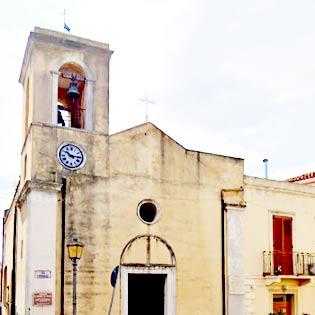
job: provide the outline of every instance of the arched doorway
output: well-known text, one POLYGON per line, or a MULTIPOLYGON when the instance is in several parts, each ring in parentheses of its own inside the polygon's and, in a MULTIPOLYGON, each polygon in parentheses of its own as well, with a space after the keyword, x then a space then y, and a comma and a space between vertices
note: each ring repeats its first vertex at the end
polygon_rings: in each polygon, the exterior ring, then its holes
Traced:
POLYGON ((136 237, 129 241, 123 250, 120 261, 121 283, 121 299, 122 315, 175 315, 176 305, 176 261, 174 253, 169 244, 163 239, 155 235, 145 234, 136 237))

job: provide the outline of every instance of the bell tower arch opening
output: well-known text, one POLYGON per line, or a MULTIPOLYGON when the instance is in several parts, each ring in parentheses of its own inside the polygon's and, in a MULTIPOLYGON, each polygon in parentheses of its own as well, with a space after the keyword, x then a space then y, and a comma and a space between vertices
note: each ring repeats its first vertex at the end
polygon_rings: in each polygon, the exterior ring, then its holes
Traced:
POLYGON ((66 63, 60 67, 59 72, 58 82, 57 113, 57 124, 61 126, 70 127, 81 129, 85 129, 85 117, 86 109, 85 105, 86 91, 86 76, 82 68, 78 65, 74 63, 66 63))

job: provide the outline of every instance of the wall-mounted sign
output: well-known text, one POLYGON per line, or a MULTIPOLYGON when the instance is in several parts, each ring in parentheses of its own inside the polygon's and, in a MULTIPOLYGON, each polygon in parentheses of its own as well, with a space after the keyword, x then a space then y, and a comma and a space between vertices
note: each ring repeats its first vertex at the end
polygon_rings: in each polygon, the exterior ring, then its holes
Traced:
POLYGON ((113 270, 111 274, 111 278, 110 280, 112 287, 115 287, 116 285, 117 279, 119 272, 119 266, 116 266, 113 270))
POLYGON ((37 293, 33 293, 33 306, 48 306, 52 305, 52 293, 50 292, 35 292, 37 293))
POLYGON ((35 278, 44 279, 52 278, 51 277, 51 271, 49 270, 35 270, 35 278))

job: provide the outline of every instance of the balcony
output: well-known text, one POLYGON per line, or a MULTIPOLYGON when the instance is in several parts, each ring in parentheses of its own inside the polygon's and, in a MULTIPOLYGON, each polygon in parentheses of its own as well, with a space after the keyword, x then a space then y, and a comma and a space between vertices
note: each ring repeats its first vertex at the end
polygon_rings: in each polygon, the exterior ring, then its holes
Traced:
POLYGON ((289 252, 283 252, 279 251, 271 252, 263 251, 263 277, 270 276, 315 276, 315 253, 289 252))

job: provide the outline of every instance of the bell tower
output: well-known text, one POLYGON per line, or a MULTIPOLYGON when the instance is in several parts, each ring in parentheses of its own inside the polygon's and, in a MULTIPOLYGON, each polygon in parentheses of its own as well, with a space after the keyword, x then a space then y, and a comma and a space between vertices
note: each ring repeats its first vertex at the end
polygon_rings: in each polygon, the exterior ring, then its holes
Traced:
POLYGON ((33 123, 40 123, 54 126, 58 125, 71 128, 75 128, 107 134, 108 130, 108 74, 110 57, 112 53, 109 49, 109 45, 63 33, 56 32, 39 28, 35 28, 29 37, 19 81, 24 87, 24 125, 23 139, 27 137, 29 126, 33 123))
MULTIPOLYGON (((49 174, 63 170, 58 163, 56 152, 63 141, 72 141, 85 146, 94 141, 96 135, 108 137, 109 115, 109 63, 112 52, 107 44, 94 41, 67 34, 39 28, 36 27, 29 37, 19 81, 23 85, 24 93, 23 140, 21 174, 21 181, 32 179, 49 180, 49 174)), ((97 173, 101 169, 93 161, 84 169, 91 174, 97 173)))
MULTIPOLYGON (((12 308, 19 314, 36 314, 52 315, 69 313, 67 301, 71 291, 68 278, 70 266, 65 253, 65 244, 77 235, 84 242, 98 237, 90 237, 91 231, 90 226, 85 226, 87 218, 92 222, 101 222, 107 220, 101 207, 95 206, 96 190, 101 197, 106 195, 106 186, 109 170, 108 118, 109 96, 109 63, 112 52, 107 44, 45 29, 35 28, 28 40, 19 80, 24 89, 23 142, 21 154, 21 175, 14 202, 14 208, 9 211, 15 218, 15 250, 17 257, 12 269, 19 281, 12 286, 12 297, 16 302, 12 308), (44 295, 45 305, 40 304, 35 297, 44 295)), ((88 270, 95 268, 90 266, 93 262, 86 261, 81 263, 88 270)), ((94 252, 94 242, 90 241, 87 251, 94 252)), ((91 286, 84 289, 84 293, 92 290, 91 286)))

